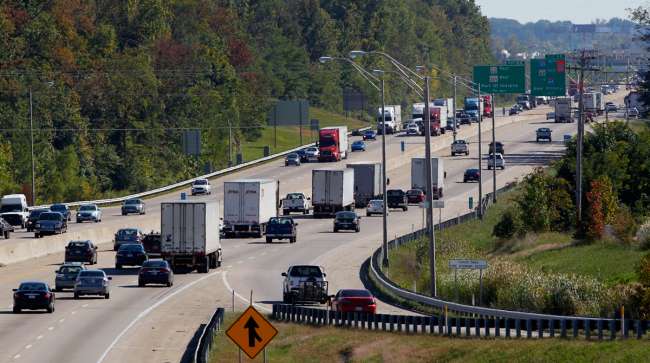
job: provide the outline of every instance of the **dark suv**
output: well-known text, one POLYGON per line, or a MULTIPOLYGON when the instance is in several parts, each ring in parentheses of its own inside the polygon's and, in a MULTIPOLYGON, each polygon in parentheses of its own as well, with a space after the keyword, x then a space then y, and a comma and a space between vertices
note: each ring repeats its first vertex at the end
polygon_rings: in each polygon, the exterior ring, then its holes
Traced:
POLYGON ((38 208, 40 209, 35 209, 30 211, 26 225, 26 228, 28 232, 33 232, 34 228, 34 226, 38 220, 41 214, 45 212, 50 212, 50 209, 44 208, 38 208))
POLYGON ((92 265, 97 263, 97 248, 89 239, 84 241, 70 241, 66 247, 65 252, 65 262, 80 262, 87 263, 92 265))
POLYGON ((34 229, 35 237, 38 238, 48 234, 59 234, 66 233, 68 228, 67 221, 61 213, 57 212, 43 212, 39 217, 38 221, 34 225, 34 229))
POLYGON ((408 210, 408 201, 406 193, 402 190, 396 189, 398 190, 387 190, 387 205, 389 209, 392 208, 400 209, 400 208, 404 211, 408 210))
POLYGON ((53 212, 58 212, 62 214, 64 218, 68 221, 71 221, 71 212, 67 205, 63 204, 55 204, 51 205, 50 210, 53 212))
POLYGON ((341 230, 352 230, 356 232, 360 232, 360 221, 361 217, 358 216, 356 212, 352 211, 340 211, 335 214, 333 230, 335 233, 341 230))
POLYGON ((142 266, 144 262, 148 260, 148 258, 143 246, 141 244, 131 243, 126 243, 121 245, 116 253, 115 264, 116 269, 122 269, 122 267, 126 265, 131 266, 142 266))
MULTIPOLYGON (((504 151, 504 147, 502 143, 500 142, 496 142, 496 153, 499 154, 505 155, 504 151)), ((489 152, 487 153, 491 154, 495 153, 494 151, 494 147, 493 143, 490 143, 489 146, 489 152)))

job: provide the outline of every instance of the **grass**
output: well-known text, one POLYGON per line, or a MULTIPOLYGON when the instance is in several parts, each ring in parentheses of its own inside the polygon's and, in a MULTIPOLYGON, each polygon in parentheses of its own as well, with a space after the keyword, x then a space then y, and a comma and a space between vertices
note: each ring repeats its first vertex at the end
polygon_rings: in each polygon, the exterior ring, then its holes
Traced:
MULTIPOLYGON (((297 126, 281 126, 277 127, 277 142, 276 139, 276 132, 273 126, 268 126, 263 129, 261 138, 251 142, 245 142, 242 146, 242 151, 244 162, 260 158, 264 156, 264 147, 269 145, 271 154, 297 147, 301 145, 300 138, 300 128, 297 126)), ((320 127, 347 125, 349 130, 368 126, 368 123, 359 119, 345 116, 318 108, 312 107, 310 109, 309 119, 318 119, 320 127)), ((313 142, 317 136, 317 132, 309 130, 311 125, 307 124, 302 126, 302 144, 313 142)))
POLYGON ((631 129, 637 133, 639 133, 645 130, 650 130, 650 123, 648 120, 642 119, 634 119, 629 121, 629 125, 631 129))
MULTIPOLYGON (((367 331, 329 327, 322 327, 272 322, 280 332, 267 347, 268 361, 277 363, 310 362, 483 362, 618 362, 645 361, 647 357, 647 342, 633 339, 613 342, 593 342, 552 339, 540 340, 519 340, 514 344, 512 340, 498 339, 468 339, 367 331)), ((238 362, 238 349, 222 331, 216 335, 210 362, 238 362)), ((263 362, 263 357, 261 352, 255 360, 250 360, 243 354, 242 362, 263 362)), ((233 315, 226 316, 226 327, 232 321, 233 315)))

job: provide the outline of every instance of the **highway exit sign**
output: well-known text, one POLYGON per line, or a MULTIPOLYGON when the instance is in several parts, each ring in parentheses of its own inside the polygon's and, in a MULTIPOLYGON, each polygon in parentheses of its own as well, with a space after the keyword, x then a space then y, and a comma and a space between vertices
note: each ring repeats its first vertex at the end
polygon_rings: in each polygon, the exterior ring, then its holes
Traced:
POLYGON ((473 72, 473 82, 480 84, 482 94, 497 94, 520 93, 525 93, 525 66, 520 64, 515 65, 487 65, 475 66, 473 72))
POLYGON ((534 96, 566 96, 566 62, 564 54, 547 54, 544 59, 531 59, 530 71, 531 87, 531 94, 534 96))

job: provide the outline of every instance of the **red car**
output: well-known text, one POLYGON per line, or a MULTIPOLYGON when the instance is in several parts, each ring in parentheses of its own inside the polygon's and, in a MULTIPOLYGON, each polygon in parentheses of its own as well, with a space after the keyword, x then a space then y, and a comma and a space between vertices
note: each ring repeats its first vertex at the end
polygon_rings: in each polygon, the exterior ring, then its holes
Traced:
POLYGON ((338 291, 331 301, 332 310, 343 312, 361 312, 375 314, 376 310, 376 303, 374 298, 368 290, 362 289, 343 289, 338 291))
POLYGON ((419 189, 411 189, 406 192, 407 199, 409 204, 417 204, 423 202, 425 199, 425 195, 423 191, 419 189))

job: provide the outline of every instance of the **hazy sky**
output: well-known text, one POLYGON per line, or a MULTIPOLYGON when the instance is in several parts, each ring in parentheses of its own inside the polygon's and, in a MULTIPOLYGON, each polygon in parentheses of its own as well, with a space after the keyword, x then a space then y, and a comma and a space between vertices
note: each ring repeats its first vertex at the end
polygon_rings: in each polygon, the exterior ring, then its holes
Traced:
POLYGON ((474 0, 480 6, 482 14, 492 17, 515 19, 521 22, 533 22, 544 19, 552 21, 567 20, 581 24, 587 24, 596 19, 607 19, 615 17, 627 18, 626 8, 634 8, 642 5, 648 6, 650 1, 645 0, 524 0, 474 0))

